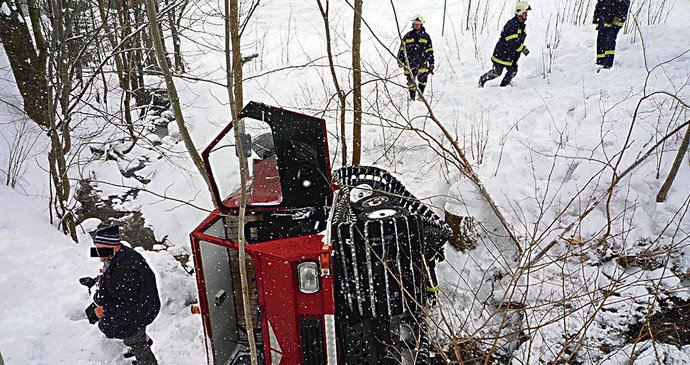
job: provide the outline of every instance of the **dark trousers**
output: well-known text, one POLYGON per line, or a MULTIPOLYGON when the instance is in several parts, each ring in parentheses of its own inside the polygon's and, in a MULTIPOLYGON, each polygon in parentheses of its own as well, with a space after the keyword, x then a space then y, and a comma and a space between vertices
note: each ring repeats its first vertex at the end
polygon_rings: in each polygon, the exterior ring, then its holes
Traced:
POLYGON ((506 66, 493 62, 493 68, 489 71, 480 77, 479 84, 480 87, 483 87, 486 82, 494 79, 500 76, 505 68, 507 72, 502 81, 500 85, 501 87, 509 85, 512 80, 518 72, 518 67, 517 62, 513 62, 512 66, 506 66))
POLYGON ((407 79, 407 84, 410 95, 410 98, 414 100, 416 95, 415 78, 418 80, 418 86, 421 93, 423 93, 427 85, 429 69, 425 66, 409 69, 405 69, 404 73, 407 79))
POLYGON ((123 340, 124 345, 130 347, 132 353, 135 357, 139 365, 159 365, 155 357, 155 356, 151 350, 145 330, 145 327, 138 331, 133 335, 124 339, 123 340))
POLYGON ((621 28, 614 25, 607 27, 603 25, 598 25, 597 46, 597 55, 596 64, 609 68, 613 66, 615 51, 617 34, 621 28))

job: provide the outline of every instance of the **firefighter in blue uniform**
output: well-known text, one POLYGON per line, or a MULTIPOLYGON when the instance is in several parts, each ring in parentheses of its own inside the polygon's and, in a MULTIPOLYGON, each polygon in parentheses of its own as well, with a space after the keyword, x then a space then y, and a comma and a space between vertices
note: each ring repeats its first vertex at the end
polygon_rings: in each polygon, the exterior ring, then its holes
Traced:
POLYGON ((407 79, 407 84, 411 100, 415 100, 416 92, 415 77, 418 81, 419 92, 423 93, 427 84, 429 73, 433 73, 435 67, 434 62, 434 56, 431 38, 427 33, 423 25, 424 21, 422 15, 418 15, 412 18, 412 25, 413 29, 406 33, 402 40, 397 57, 399 67, 404 67, 404 73, 407 79))
POLYGON ((527 2, 517 2, 516 7, 515 16, 505 24, 499 40, 496 45, 491 59, 493 63, 493 68, 489 71, 480 77, 478 87, 484 87, 485 83, 500 76, 505 67, 507 71, 500 85, 503 87, 509 85, 512 80, 518 72, 518 67, 517 62, 521 54, 528 55, 529 51, 524 42, 526 38, 525 23, 527 19, 527 12, 532 9, 527 2))
POLYGON ((593 22, 596 26, 598 31, 597 42, 597 47, 596 64, 603 68, 608 69, 612 67, 614 59, 617 34, 624 25, 630 4, 630 0, 598 0, 595 8, 593 22))

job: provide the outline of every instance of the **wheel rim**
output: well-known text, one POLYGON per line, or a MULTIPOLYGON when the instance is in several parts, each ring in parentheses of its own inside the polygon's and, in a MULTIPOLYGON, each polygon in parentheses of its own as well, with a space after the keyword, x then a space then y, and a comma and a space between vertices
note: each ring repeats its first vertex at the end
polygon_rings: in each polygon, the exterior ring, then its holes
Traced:
POLYGON ((386 196, 378 195, 380 196, 375 196, 363 201, 362 206, 365 208, 374 208, 386 204, 391 200, 386 196))
POLYGON ((392 208, 382 208, 384 209, 379 209, 371 211, 365 213, 365 216, 369 219, 383 219, 395 216, 399 211, 398 209, 392 208))
POLYGON ((370 184, 360 184, 353 188, 350 192, 350 202, 355 203, 359 201, 372 195, 373 189, 370 184))

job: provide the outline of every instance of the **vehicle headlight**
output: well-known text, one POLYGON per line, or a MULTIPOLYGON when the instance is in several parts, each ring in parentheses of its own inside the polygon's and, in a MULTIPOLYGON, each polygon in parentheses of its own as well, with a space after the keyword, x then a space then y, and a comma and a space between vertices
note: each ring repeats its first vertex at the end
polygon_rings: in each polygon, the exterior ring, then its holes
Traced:
POLYGON ((318 267, 317 262, 304 262, 297 265, 298 277, 299 289, 301 292, 309 294, 318 292, 320 288, 319 280, 318 267))

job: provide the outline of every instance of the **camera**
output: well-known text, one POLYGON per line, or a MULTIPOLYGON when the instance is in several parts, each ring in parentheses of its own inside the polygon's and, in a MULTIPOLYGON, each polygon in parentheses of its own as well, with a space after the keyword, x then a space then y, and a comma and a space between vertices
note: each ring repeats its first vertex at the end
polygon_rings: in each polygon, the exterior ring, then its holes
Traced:
POLYGON ((86 315, 89 322, 89 323, 93 325, 99 321, 99 319, 95 312, 95 308, 98 306, 94 303, 91 303, 85 310, 86 315))
POLYGON ((96 278, 88 277, 83 277, 79 279, 80 284, 84 285, 85 286, 89 289, 91 289, 97 282, 96 278))

